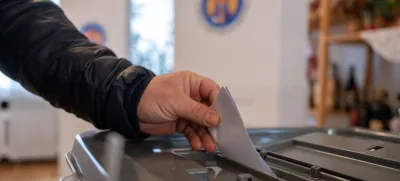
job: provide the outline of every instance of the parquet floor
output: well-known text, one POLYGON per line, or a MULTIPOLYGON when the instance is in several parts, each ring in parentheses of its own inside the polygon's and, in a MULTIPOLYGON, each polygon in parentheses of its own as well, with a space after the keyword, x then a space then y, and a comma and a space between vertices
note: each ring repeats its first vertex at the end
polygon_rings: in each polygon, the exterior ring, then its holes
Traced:
POLYGON ((57 165, 55 161, 53 162, 32 162, 15 164, 9 163, 0 163, 0 181, 57 181, 58 179, 57 169, 57 165))

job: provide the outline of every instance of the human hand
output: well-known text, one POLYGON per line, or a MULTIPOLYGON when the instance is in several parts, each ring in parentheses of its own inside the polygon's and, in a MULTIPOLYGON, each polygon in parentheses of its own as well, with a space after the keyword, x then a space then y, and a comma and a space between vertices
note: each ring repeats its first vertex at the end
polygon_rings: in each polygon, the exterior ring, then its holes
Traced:
POLYGON ((212 80, 194 73, 186 71, 181 71, 157 76, 150 81, 141 98, 138 107, 138 111, 139 125, 142 132, 150 134, 164 134, 183 133, 188 140, 193 149, 200 150, 203 146, 208 152, 213 152, 216 148, 215 143, 208 131, 207 127, 216 127, 219 123, 219 117, 216 111, 209 107, 215 99, 220 89, 218 85, 212 80))

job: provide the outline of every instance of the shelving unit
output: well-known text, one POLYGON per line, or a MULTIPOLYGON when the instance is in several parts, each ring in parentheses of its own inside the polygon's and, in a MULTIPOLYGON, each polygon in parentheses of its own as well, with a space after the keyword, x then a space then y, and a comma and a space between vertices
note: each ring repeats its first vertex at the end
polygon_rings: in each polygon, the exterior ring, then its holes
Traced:
POLYGON ((358 33, 353 33, 355 34, 336 35, 332 35, 327 37, 327 40, 329 44, 358 44, 364 44, 365 42, 360 38, 360 34, 358 33))
MULTIPOLYGON (((318 59, 319 70, 318 74, 319 80, 319 93, 318 98, 319 105, 325 105, 327 92, 327 73, 329 62, 329 46, 333 44, 360 44, 366 47, 365 73, 364 86, 364 91, 370 90, 372 78, 372 65, 373 51, 371 47, 366 43, 362 40, 359 33, 340 35, 332 35, 328 32, 331 26, 331 6, 332 0, 321 0, 321 16, 319 20, 320 26, 319 30, 320 30, 319 38, 318 59)), ((325 125, 325 120, 327 112, 324 106, 317 106, 316 115, 317 120, 317 124, 321 127, 325 125)), ((365 96, 369 93, 364 92, 365 96)))

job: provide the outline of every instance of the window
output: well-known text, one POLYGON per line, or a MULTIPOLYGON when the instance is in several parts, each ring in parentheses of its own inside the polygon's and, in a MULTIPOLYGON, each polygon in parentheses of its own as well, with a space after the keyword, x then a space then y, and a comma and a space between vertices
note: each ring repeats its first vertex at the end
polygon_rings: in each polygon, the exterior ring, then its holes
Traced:
POLYGON ((131 46, 130 58, 134 64, 143 66, 151 70, 157 75, 167 73, 172 71, 174 64, 174 0, 131 0, 131 20, 130 24, 131 40, 131 46))
POLYGON ((52 0, 55 4, 60 5, 61 0, 52 0))
POLYGON ((1 72, 0 73, 0 90, 3 89, 10 89, 11 87, 11 79, 10 79, 1 72))

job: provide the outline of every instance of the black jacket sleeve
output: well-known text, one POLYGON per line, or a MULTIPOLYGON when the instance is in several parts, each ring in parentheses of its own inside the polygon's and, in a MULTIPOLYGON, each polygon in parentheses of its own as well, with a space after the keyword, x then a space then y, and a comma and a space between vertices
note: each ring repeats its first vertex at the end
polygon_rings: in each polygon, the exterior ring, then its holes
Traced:
POLYGON ((66 17, 61 9, 50 1, 36 2, 29 0, 0 0, 0 71, 19 83, 28 90, 50 102, 53 106, 61 108, 79 117, 92 123, 99 129, 109 129, 118 132, 131 139, 144 140, 148 135, 141 133, 138 125, 137 108, 141 96, 154 74, 143 67, 134 66, 127 60, 116 56, 110 49, 93 43, 83 36, 66 17))

